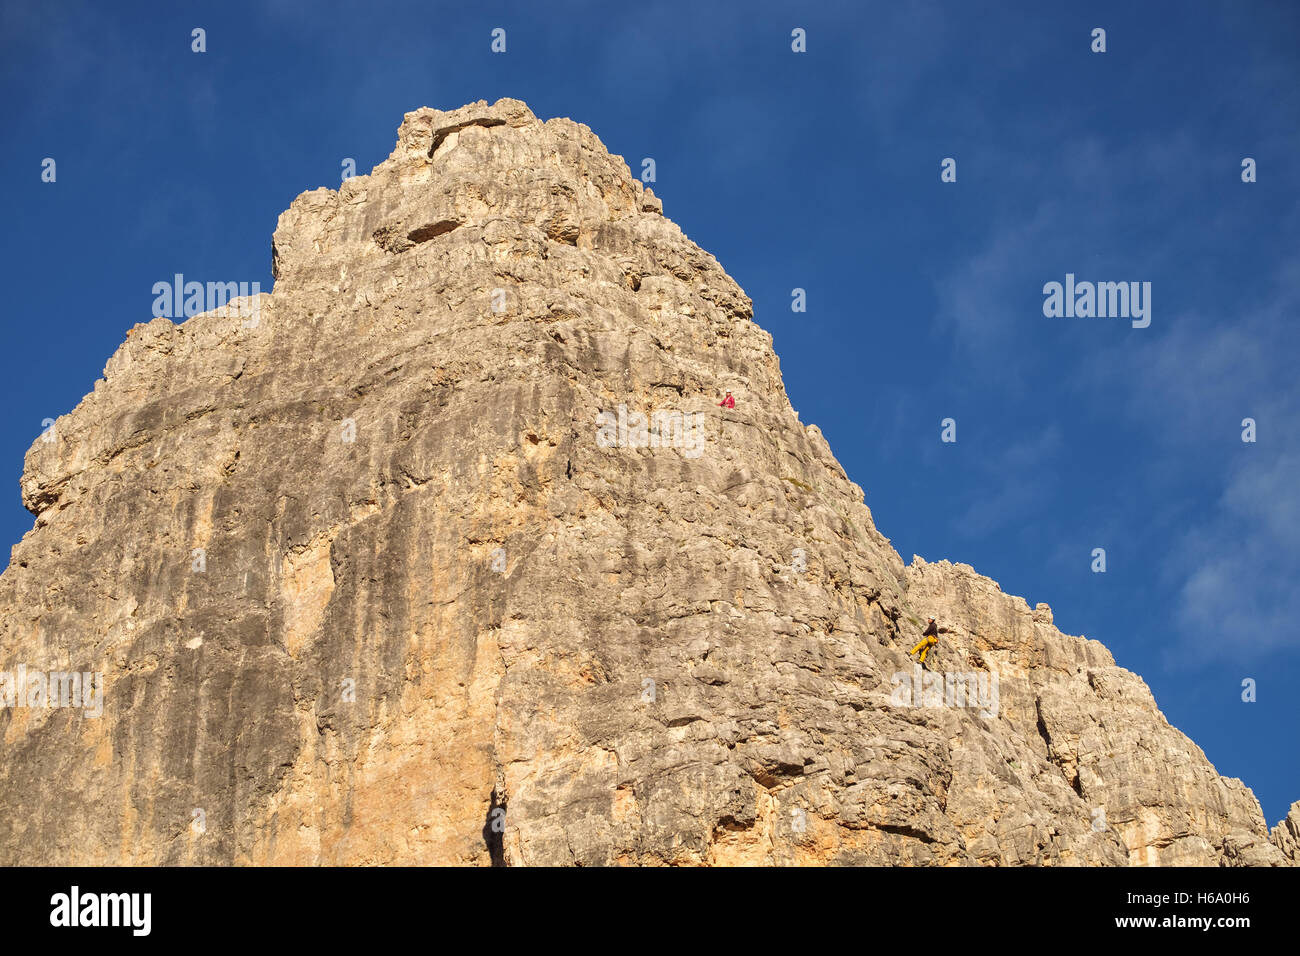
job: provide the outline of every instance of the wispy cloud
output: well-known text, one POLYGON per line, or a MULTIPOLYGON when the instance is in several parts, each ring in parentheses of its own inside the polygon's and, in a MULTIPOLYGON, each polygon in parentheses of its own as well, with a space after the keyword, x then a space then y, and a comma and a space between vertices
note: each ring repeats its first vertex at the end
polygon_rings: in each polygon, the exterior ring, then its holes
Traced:
POLYGON ((1168 662, 1191 663, 1223 659, 1250 661, 1283 647, 1300 648, 1300 516, 1300 397, 1294 385, 1294 363, 1300 340, 1291 323, 1300 303, 1300 259, 1281 267, 1270 289, 1229 316, 1213 317, 1208 311, 1187 312, 1164 333, 1129 348, 1098 353, 1085 367, 1092 386, 1120 390, 1124 411, 1132 422, 1142 424, 1157 454, 1194 469, 1221 492, 1204 510, 1186 515, 1186 531, 1168 547, 1167 576, 1173 581, 1178 598, 1168 662), (1256 442, 1240 440, 1245 417, 1256 422, 1256 442))
POLYGON ((957 531, 969 537, 981 537, 1012 522, 1031 520, 1034 509, 1050 499, 1055 460, 1063 448, 1062 430, 1054 424, 1029 436, 1020 438, 1002 447, 991 449, 979 458, 981 475, 971 477, 972 499, 956 522, 957 531))

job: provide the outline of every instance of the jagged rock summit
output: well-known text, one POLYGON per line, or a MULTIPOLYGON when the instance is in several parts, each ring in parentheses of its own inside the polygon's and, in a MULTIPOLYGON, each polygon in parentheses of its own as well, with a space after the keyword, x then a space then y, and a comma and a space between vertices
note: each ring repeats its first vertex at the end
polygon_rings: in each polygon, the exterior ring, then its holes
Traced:
POLYGON ((0 863, 123 864, 1279 864, 1296 861, 1299 808, 1270 837, 1256 798, 1164 720, 1145 684, 1098 643, 1058 632, 1046 604, 1032 608, 964 565, 900 560, 815 426, 801 424, 784 391, 777 359, 741 288, 666 217, 659 202, 586 127, 562 118, 541 122, 519 101, 407 113, 392 155, 367 175, 300 195, 280 218, 273 240, 274 293, 176 324, 164 318, 134 327, 90 395, 29 450, 22 478, 23 502, 37 517, 0 580, 0 668, 103 673, 102 716, 72 707, 8 706, 0 710, 0 863), (930 614, 947 629, 923 673, 906 654, 930 614))

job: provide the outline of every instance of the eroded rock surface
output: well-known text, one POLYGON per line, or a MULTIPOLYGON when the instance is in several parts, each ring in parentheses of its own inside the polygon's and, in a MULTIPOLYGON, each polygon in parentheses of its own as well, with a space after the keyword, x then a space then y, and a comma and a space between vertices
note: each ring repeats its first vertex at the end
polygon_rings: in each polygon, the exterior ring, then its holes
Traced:
POLYGON ((230 311, 135 326, 88 397, 27 453, 22 499, 37 518, 0 580, 0 667, 103 672, 106 686, 102 718, 64 707, 0 709, 0 863, 475 864, 1278 864, 1297 860, 1297 809, 1269 835, 1257 801, 1163 718, 1141 678, 1117 666, 1103 644, 1059 633, 1045 604, 1030 608, 966 566, 916 560, 905 568, 819 432, 791 410, 769 335, 753 323, 750 299, 588 128, 562 118, 542 123, 518 100, 407 114, 392 155, 369 175, 300 195, 280 218, 273 242, 274 292, 230 311), (899 695, 922 675, 906 654, 930 613, 945 627, 931 673, 970 676, 972 700, 913 707, 899 695), (632 426, 600 440, 601 412, 632 426), (663 416, 638 440, 635 415, 663 416), (738 407, 717 406, 728 387, 738 407))

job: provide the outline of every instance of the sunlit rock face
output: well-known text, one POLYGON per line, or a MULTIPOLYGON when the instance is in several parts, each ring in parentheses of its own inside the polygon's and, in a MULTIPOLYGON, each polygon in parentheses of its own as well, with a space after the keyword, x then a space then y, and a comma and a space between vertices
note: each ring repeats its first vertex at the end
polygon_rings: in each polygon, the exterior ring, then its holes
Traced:
POLYGON ((272 243, 275 290, 175 324, 164 317, 133 328, 89 396, 31 446, 22 477, 23 501, 37 517, 0 580, 0 667, 9 675, 89 674, 77 706, 50 706, 0 677, 0 863, 163 864, 1280 864, 1297 858, 1296 811, 1269 836, 1256 798, 1164 720, 1145 685, 1096 641, 1061 634, 1045 604, 1032 608, 964 565, 901 561, 815 426, 801 424, 786 395, 770 336, 753 322, 751 302, 719 264, 663 216, 662 205, 587 128, 564 118, 541 122, 520 101, 407 113, 392 155, 367 175, 300 195, 280 218, 272 243), (931 615, 942 629, 924 671, 907 654, 931 615))

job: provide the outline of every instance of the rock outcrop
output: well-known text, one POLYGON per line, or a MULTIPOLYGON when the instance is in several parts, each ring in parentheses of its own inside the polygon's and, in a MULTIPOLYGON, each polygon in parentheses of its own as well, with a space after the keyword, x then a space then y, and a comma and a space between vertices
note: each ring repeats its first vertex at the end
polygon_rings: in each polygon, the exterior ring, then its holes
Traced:
POLYGON ((280 218, 273 240, 274 292, 176 324, 160 318, 134 328, 87 397, 27 453, 22 500, 37 517, 0 580, 0 669, 103 673, 102 717, 74 707, 8 706, 0 710, 0 864, 1279 864, 1297 861, 1297 808, 1270 836, 1256 799, 1163 718, 1142 679, 1118 666, 1102 643, 1061 634, 1045 604, 1033 609, 964 565, 901 561, 816 427, 801 424, 786 395, 770 336, 753 323, 751 301, 717 263, 663 216, 662 205, 586 127, 564 119, 541 122, 518 100, 407 114, 392 155, 369 175, 302 194, 280 218), (946 629, 924 673, 906 654, 930 614, 946 629))

